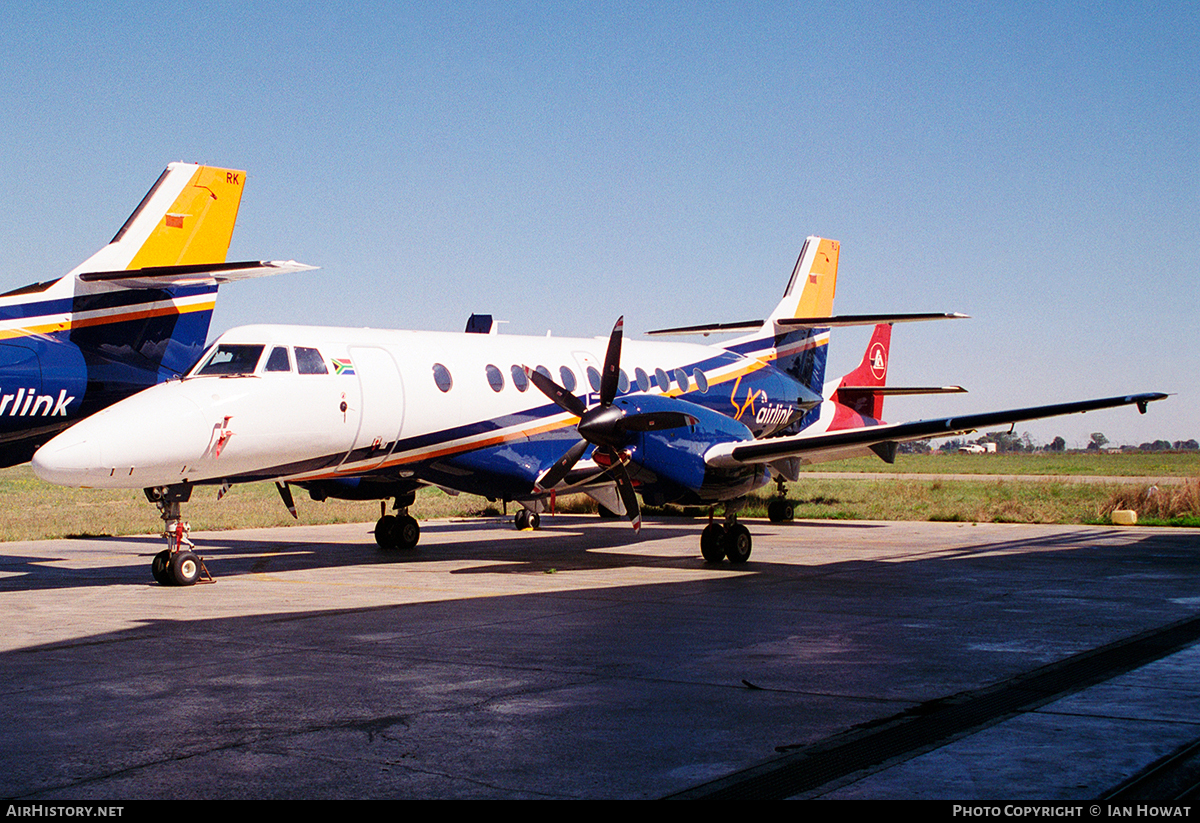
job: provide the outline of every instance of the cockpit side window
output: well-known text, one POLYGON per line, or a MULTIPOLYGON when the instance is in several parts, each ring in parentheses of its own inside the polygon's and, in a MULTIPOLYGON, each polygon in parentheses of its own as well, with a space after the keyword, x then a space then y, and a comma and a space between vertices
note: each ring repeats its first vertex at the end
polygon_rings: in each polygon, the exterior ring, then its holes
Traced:
POLYGON ((287 348, 283 346, 278 346, 273 348, 264 369, 265 372, 291 372, 291 366, 287 348))
POLYGON ((236 375, 253 375, 265 346, 261 345, 221 344, 214 348, 212 353, 196 373, 198 375, 215 375, 219 376, 236 375))
POLYGON ((329 374, 324 360, 318 349, 296 346, 295 353, 297 364, 297 369, 300 374, 329 374))

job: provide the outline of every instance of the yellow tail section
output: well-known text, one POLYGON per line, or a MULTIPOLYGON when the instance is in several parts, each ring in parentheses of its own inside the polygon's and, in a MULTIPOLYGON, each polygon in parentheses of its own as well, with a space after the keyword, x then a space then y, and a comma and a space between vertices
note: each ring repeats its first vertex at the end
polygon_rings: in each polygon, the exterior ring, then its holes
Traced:
POLYGON ((836 289, 839 248, 838 241, 816 237, 808 237, 797 262, 783 299, 772 313, 768 323, 785 318, 812 317, 827 317, 831 315, 836 289))
POLYGON ((808 272, 794 317, 831 316, 836 289, 839 248, 839 242, 821 238, 808 272))
POLYGON ((171 162, 109 244, 74 269, 69 275, 121 271, 151 267, 224 263, 237 217, 246 176, 244 171, 171 162))
POLYGON ((163 213, 126 268, 133 269, 148 267, 225 262, 237 217, 245 179, 245 171, 199 166, 180 193, 163 213))

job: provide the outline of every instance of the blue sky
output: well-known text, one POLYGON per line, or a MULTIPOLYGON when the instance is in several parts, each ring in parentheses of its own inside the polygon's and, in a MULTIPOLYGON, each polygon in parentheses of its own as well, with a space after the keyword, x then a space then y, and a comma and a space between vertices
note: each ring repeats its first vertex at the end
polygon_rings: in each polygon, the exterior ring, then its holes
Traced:
MULTIPOLYGON (((1118 442, 1200 437, 1200 334, 1200 7, 1195 4, 881 4, 485 3, 215 4, 41 4, 6 8, 0 92, 6 122, 0 140, 8 206, 0 231, 0 288, 60 276, 107 241, 169 160, 186 160, 247 169, 249 178, 230 259, 295 258, 322 270, 223 289, 212 331, 256 321, 461 330, 470 311, 493 313, 510 333, 604 336, 622 313, 628 334, 662 326, 763 317, 775 304, 807 234, 841 241, 837 312, 962 311, 973 320, 896 327, 890 381, 895 384, 962 383, 969 396, 889 400, 886 417, 898 420, 1153 390, 1177 393, 1144 417, 1122 410, 1020 426, 1042 441, 1059 434, 1081 446, 1096 429, 1118 442)), ((834 333, 831 374, 857 365, 868 330, 834 333)))

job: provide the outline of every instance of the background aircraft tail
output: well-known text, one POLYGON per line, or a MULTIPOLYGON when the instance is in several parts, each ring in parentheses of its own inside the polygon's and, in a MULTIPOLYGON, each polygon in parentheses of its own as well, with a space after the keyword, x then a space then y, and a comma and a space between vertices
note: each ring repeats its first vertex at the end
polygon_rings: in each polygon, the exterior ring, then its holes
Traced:
POLYGON ((170 163, 108 245, 72 270, 71 276, 84 273, 225 262, 240 204, 245 178, 244 171, 180 163, 170 163))
POLYGON ((148 383, 156 382, 188 369, 204 350, 217 292, 216 281, 186 282, 179 273, 224 264, 236 221, 246 176, 245 171, 171 162, 109 243, 70 272, 67 278, 72 295, 69 341, 78 346, 87 362, 89 388, 85 405, 99 407, 148 383), (119 272, 159 272, 158 283, 126 284, 112 279, 119 272))
MULTIPOLYGON (((885 387, 890 356, 890 342, 892 326, 886 323, 876 325, 861 362, 856 368, 839 379, 827 385, 825 397, 837 404, 839 414, 844 410, 876 420, 881 420, 885 393, 877 390, 885 387)), ((839 426, 835 416, 835 428, 844 428, 848 426, 839 426)), ((859 422, 852 425, 863 425, 859 422)))

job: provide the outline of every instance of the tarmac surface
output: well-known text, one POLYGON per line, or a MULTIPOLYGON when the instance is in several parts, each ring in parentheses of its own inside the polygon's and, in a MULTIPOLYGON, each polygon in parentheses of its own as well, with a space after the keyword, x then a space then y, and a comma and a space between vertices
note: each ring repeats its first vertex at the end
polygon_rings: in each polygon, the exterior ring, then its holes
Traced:
POLYGON ((772 797, 1085 800, 1097 798, 1159 758, 1200 737, 1200 530, 987 524, 744 520, 754 536, 754 554, 744 568, 705 564, 698 555, 701 520, 651 520, 637 537, 625 522, 559 514, 536 532, 518 532, 499 520, 426 521, 417 551, 388 553, 375 548, 368 524, 192 534, 217 583, 180 589, 156 586, 148 568, 158 537, 113 538, 0 544, 0 797, 23 801, 165 798, 649 798, 761 791, 745 774, 773 774, 772 797), (1102 647, 1144 650, 1123 663, 1088 655, 1102 647), (835 762, 831 753, 880 741, 877 753, 835 762), (929 725, 955 707, 971 709, 953 722, 929 725))

